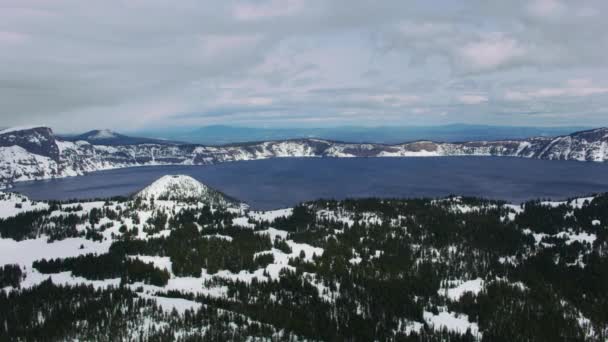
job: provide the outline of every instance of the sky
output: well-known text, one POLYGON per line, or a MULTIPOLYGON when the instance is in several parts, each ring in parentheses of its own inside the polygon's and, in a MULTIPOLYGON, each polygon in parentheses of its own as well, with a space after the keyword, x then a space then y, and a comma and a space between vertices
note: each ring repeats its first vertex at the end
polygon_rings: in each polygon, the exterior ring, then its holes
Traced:
POLYGON ((527 126, 608 126, 608 0, 453 0, 421 1, 391 0, 254 0, 250 1, 152 0, 0 0, 0 126, 47 125, 65 133, 104 128, 126 131, 149 128, 206 126, 218 124, 263 127, 290 127, 442 125, 456 123, 527 126))

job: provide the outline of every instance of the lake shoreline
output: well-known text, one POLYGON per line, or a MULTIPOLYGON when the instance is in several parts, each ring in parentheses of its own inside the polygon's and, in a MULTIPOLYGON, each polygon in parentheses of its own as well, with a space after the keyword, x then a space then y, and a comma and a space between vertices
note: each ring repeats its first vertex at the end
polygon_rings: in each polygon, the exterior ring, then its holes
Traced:
POLYGON ((298 203, 321 198, 334 199, 373 197, 396 198, 445 197, 449 195, 471 196, 517 203, 532 199, 560 200, 608 191, 608 165, 597 163, 584 163, 573 161, 554 161, 520 158, 459 156, 455 157, 355 158, 281 158, 190 166, 178 165, 133 167, 98 171, 81 176, 15 183, 8 191, 22 193, 35 200, 58 200, 102 198, 131 195, 165 174, 187 174, 210 186, 251 205, 252 209, 268 210, 292 206, 298 203))

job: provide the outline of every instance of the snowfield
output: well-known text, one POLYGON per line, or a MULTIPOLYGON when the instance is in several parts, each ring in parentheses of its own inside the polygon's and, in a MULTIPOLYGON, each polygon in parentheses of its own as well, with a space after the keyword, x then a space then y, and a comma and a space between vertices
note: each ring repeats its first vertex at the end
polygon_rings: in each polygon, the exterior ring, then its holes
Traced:
POLYGON ((49 208, 49 204, 42 202, 37 202, 29 200, 28 198, 19 194, 13 193, 6 193, 0 192, 0 218, 6 218, 14 216, 22 212, 32 211, 45 210, 49 208))
POLYGON ((424 321, 428 324, 434 329, 439 331, 445 328, 449 331, 454 331, 463 334, 470 330, 474 337, 480 335, 479 329, 477 324, 469 322, 468 315, 454 313, 452 312, 443 311, 435 315, 429 312, 424 312, 424 321))

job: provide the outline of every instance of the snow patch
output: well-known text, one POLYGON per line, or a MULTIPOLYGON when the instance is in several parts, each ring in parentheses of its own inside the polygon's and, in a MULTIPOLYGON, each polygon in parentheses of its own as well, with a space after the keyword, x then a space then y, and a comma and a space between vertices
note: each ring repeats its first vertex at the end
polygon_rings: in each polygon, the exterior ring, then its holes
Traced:
POLYGON ((439 331, 445 328, 450 331, 454 331, 464 335, 469 329, 473 335, 479 335, 479 329, 478 324, 469 322, 468 315, 444 311, 440 312, 436 315, 430 312, 423 312, 423 317, 427 324, 437 331, 439 331))
POLYGON ((467 281, 448 281, 448 288, 442 288, 438 290, 438 295, 444 295, 448 298, 453 301, 458 301, 465 293, 469 292, 476 295, 482 290, 484 286, 484 281, 480 278, 475 279, 467 281))

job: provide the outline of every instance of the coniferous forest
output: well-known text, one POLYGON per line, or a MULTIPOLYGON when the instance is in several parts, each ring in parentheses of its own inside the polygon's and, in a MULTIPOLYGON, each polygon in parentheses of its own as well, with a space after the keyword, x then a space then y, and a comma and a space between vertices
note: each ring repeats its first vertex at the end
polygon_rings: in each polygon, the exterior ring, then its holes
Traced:
POLYGON ((217 206, 191 200, 117 199, 77 203, 51 202, 38 211, 25 211, 0 219, 1 238, 23 257, 0 267, 0 341, 74 340, 123 341, 216 341, 269 340, 284 341, 605 341, 608 336, 608 195, 562 202, 533 201, 518 205, 474 198, 321 200, 278 211, 257 212, 233 205, 217 206))

